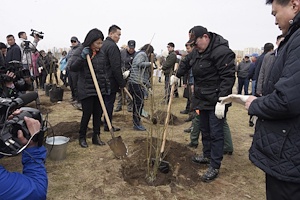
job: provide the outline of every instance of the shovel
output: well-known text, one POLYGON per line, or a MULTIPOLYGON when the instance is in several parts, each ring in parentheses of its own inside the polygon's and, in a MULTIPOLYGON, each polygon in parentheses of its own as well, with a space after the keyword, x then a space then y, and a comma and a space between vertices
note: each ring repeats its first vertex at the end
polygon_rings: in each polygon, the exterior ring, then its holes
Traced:
MULTIPOLYGON (((173 98, 175 87, 175 82, 171 87, 170 96, 167 109, 167 113, 164 126, 165 127, 164 129, 162 143, 160 153, 159 165, 158 168, 160 172, 164 173, 168 173, 170 169, 169 162, 163 160, 164 151, 165 147, 166 139, 168 128, 169 123, 170 115, 171 106, 173 98)), ((177 71, 178 67, 178 63, 176 63, 174 67, 174 71, 177 71)))
POLYGON ((88 64, 92 77, 95 88, 104 114, 108 127, 112 137, 112 139, 107 142, 114 154, 117 158, 122 158, 128 155, 128 150, 121 137, 122 136, 115 137, 113 129, 108 115, 106 107, 104 103, 103 99, 98 83, 91 60, 89 55, 87 55, 87 60, 88 64))

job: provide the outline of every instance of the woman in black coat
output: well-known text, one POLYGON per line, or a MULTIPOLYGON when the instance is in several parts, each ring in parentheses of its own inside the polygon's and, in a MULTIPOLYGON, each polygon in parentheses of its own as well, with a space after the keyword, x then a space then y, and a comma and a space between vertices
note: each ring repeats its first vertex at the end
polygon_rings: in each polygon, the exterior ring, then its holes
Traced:
POLYGON ((103 112, 99 100, 86 59, 87 55, 90 55, 95 73, 98 81, 99 86, 101 89, 101 93, 105 95, 109 90, 109 84, 107 84, 106 76, 104 67, 100 65, 99 53, 101 48, 104 37, 102 32, 97 29, 91 29, 88 33, 82 45, 76 49, 71 60, 70 69, 71 71, 75 71, 79 73, 78 84, 78 99, 81 101, 83 114, 82 115, 79 133, 79 143, 81 147, 85 148, 89 147, 86 141, 86 132, 87 128, 91 115, 93 115, 93 132, 92 143, 96 145, 105 145, 105 143, 101 141, 100 137, 100 123, 102 114, 103 112))

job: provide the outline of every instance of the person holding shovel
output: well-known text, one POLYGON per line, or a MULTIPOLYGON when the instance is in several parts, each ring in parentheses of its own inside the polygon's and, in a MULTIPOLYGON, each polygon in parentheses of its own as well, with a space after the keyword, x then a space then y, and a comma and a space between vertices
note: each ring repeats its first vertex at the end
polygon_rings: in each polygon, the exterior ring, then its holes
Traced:
POLYGON ((70 70, 78 73, 78 99, 81 101, 83 114, 81 120, 79 134, 79 143, 81 147, 85 148, 89 147, 86 141, 86 134, 87 128, 91 115, 93 115, 93 130, 92 143, 96 145, 106 145, 100 138, 100 127, 101 117, 103 112, 98 97, 87 62, 87 55, 90 55, 94 69, 95 73, 96 73, 99 86, 103 95, 108 94, 109 90, 110 90, 106 74, 104 67, 100 63, 100 49, 102 45, 104 37, 102 32, 96 28, 89 31, 85 39, 83 44, 75 50, 70 66, 70 70))
POLYGON ((133 127, 135 130, 142 131, 146 131, 146 129, 141 123, 141 116, 144 105, 144 93, 143 89, 147 87, 147 83, 149 83, 150 74, 149 67, 151 66, 151 62, 149 62, 149 58, 152 52, 153 53, 154 52, 154 48, 149 44, 145 44, 135 56, 134 60, 133 58, 132 66, 130 70, 130 75, 128 79, 128 82, 129 90, 133 98, 133 127))

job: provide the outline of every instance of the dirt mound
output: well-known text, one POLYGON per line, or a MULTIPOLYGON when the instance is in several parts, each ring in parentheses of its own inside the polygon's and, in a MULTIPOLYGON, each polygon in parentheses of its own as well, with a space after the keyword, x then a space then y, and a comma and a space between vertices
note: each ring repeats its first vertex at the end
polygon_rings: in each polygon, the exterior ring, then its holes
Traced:
MULTIPOLYGON (((127 182, 131 185, 152 185, 156 186, 161 185, 175 185, 179 184, 183 186, 189 186, 187 187, 195 186, 199 182, 199 178, 198 171, 201 166, 195 164, 191 162, 191 158, 195 153, 185 146, 179 143, 171 141, 166 141, 166 155, 162 160, 169 162, 170 171, 166 174, 159 172, 158 173, 154 181, 150 181, 145 178, 148 170, 147 167, 147 138, 138 138, 134 141, 134 145, 131 147, 135 153, 127 158, 122 165, 121 171, 124 179, 127 182)), ((153 137, 153 145, 157 144, 157 139, 153 137)), ((208 166, 202 166, 204 168, 208 166)), ((154 155, 151 157, 154 158, 154 155)))
MULTIPOLYGON (((165 122, 165 120, 167 116, 167 112, 166 111, 158 110, 153 114, 153 117, 151 118, 152 122, 162 124, 166 123, 165 122)), ((170 125, 180 125, 184 123, 185 122, 183 122, 176 117, 176 116, 171 113, 170 115, 169 124, 170 125)))
MULTIPOLYGON (((71 142, 77 139, 78 139, 79 133, 78 133, 80 126, 80 122, 74 121, 70 121, 72 122, 64 122, 58 123, 58 124, 54 126, 49 128, 48 131, 48 136, 50 137, 54 135, 61 136, 69 137, 71 142)), ((90 128, 88 128, 87 137, 91 137, 92 133, 90 128)))

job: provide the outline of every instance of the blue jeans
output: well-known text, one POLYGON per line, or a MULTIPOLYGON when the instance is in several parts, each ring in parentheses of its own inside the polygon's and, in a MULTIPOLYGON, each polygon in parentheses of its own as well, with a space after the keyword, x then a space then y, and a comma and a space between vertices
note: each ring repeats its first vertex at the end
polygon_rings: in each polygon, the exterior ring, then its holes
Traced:
POLYGON ((226 117, 222 119, 218 119, 215 115, 214 110, 200 110, 200 128, 202 135, 203 153, 204 157, 205 157, 211 158, 211 161, 210 166, 216 169, 219 169, 221 165, 221 162, 223 158, 224 140, 224 131, 223 127, 224 123, 224 120, 226 117))
POLYGON ((256 93, 256 80, 252 80, 252 95, 255 95, 256 93))
POLYGON ((247 95, 248 95, 249 79, 247 78, 238 78, 238 94, 241 94, 242 92, 243 86, 244 88, 244 94, 247 95))

